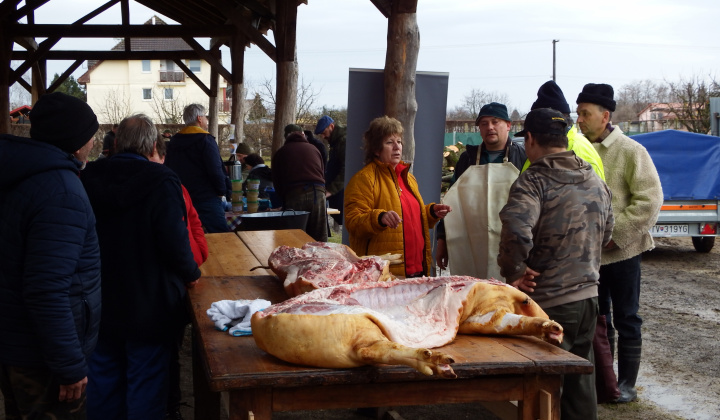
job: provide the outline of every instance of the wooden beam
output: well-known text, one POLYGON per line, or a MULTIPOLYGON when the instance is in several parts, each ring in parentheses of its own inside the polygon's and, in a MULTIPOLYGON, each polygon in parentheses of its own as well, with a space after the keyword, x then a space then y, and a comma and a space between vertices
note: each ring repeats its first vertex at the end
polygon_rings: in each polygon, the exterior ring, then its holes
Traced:
POLYGON ((11 60, 12 40, 5 31, 0 31, 0 134, 10 134, 10 118, 9 89, 12 84, 10 80, 11 66, 11 60))
POLYGON ((231 61, 233 77, 231 96, 231 124, 234 124, 234 135, 236 143, 244 142, 244 119, 245 111, 244 82, 244 62, 245 46, 247 41, 239 32, 232 40, 230 44, 231 61))
POLYGON ((225 69, 221 62, 217 59, 211 54, 202 47, 194 38, 188 36, 184 36, 183 40, 190 45, 197 54, 210 64, 212 68, 220 73, 227 81, 231 83, 233 78, 231 73, 225 69))
MULTIPOLYGON (((215 68, 211 68, 209 98, 209 131, 215 138, 219 147, 221 139, 219 138, 218 127, 218 102, 217 98, 219 73, 215 68)), ((215 59, 219 61, 220 50, 215 51, 211 51, 210 54, 216 56, 215 59)))
MULTIPOLYGON (((120 4, 121 8, 121 20, 123 28, 130 25, 129 8, 129 4, 128 0, 121 0, 120 4)), ((125 51, 127 52, 131 51, 131 41, 130 37, 126 35, 124 38, 124 43, 125 51)), ((63 36, 67 36, 65 33, 63 36)))
MULTIPOLYGON (((85 60, 142 60, 144 59, 173 60, 177 58, 192 59, 204 59, 204 56, 193 50, 157 51, 135 51, 131 52, 119 51, 70 51, 58 50, 47 52, 43 57, 48 60, 76 60, 80 59, 85 60)), ((26 60, 33 54, 26 51, 13 51, 11 55, 12 60, 26 60)))
MULTIPOLYGON (((29 0, 31 1, 26 1, 24 6, 19 9, 15 10, 8 15, 8 21, 17 21, 33 13, 35 9, 36 9, 48 2, 50 0, 29 0)), ((13 10, 19 4, 19 0, 7 1, 11 7, 14 4, 13 10)))
POLYGON ((256 45, 271 59, 275 62, 277 62, 277 54, 276 47, 255 28, 250 21, 238 8, 230 10, 227 10, 228 17, 228 22, 234 25, 248 40, 256 45))
POLYGON ((47 64, 46 60, 39 60, 33 64, 32 68, 31 77, 32 82, 31 97, 31 101, 34 105, 40 97, 46 93, 47 79, 47 64))
POLYGON ((38 49, 38 44, 34 38, 30 37, 16 37, 12 40, 16 43, 27 50, 31 50, 33 51, 38 49))
MULTIPOLYGON (((22 77, 22 76, 33 64, 44 56, 61 38, 61 36, 56 36, 51 38, 49 37, 45 41, 41 42, 37 50, 32 53, 13 73, 11 71, 10 82, 12 82, 22 77)), ((111 7, 120 0, 111 0, 92 12, 86 15, 69 26, 72 27, 79 26, 95 17, 111 7)), ((9 24, 8 27, 23 26, 23 25, 13 24, 9 24)), ((26 35, 32 37, 37 35, 30 33, 26 35)), ((13 32, 16 36, 20 33, 13 32)))
POLYGON ((193 80, 204 93, 209 96, 211 95, 211 91, 180 59, 176 59, 172 61, 174 61, 176 65, 178 65, 185 73, 189 78, 193 80))
POLYGON ((390 0, 370 0, 383 15, 387 18, 389 18, 392 12, 392 6, 390 0))
POLYGON ((77 60, 70 66, 48 87, 47 92, 50 93, 54 92, 80 65, 85 61, 83 60, 77 60))
POLYGON ((57 38, 103 38, 134 37, 157 38, 176 38, 188 36, 199 37, 214 37, 231 36, 235 30, 232 25, 210 25, 206 26, 188 25, 92 25, 29 24, 10 23, 7 30, 15 36, 21 36, 57 38))

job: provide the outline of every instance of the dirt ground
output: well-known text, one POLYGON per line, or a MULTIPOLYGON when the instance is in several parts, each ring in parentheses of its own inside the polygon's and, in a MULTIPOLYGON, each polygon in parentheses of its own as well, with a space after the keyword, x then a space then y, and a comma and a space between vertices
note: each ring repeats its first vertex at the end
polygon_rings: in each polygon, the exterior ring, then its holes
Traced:
MULTIPOLYGON (((720 309, 720 244, 708 254, 696 253, 689 238, 661 238, 656 241, 656 249, 643 255, 642 271, 641 315, 643 319, 643 361, 638 381, 639 402, 621 405, 607 404, 599 406, 599 420, 660 420, 671 419, 708 420, 720 418, 720 309)), ((466 419, 493 420, 497 418, 477 404, 451 404, 422 407, 394 407, 395 411, 405 420, 423 420, 466 419)), ((325 411, 276 413, 272 418, 282 420, 357 420, 368 419, 351 410, 323 410, 325 411)), ((184 399, 182 412, 186 420, 194 420, 189 335, 182 356, 182 383, 184 399)), ((4 414, 0 411, 0 420, 4 420, 4 414)))

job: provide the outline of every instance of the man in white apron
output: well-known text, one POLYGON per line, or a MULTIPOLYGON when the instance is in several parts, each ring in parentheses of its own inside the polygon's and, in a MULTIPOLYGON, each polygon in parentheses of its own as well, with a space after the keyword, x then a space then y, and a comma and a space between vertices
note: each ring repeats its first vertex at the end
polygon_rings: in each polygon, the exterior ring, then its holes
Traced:
POLYGON ((466 275, 482 278, 495 278, 502 281, 496 259, 498 254, 501 225, 499 213, 506 202, 511 185, 517 178, 526 159, 524 145, 511 141, 509 137, 511 122, 505 105, 493 102, 482 107, 476 120, 483 141, 480 146, 468 145, 465 152, 461 155, 456 166, 452 187, 445 195, 443 202, 452 206, 453 210, 437 228, 437 237, 436 262, 441 269, 451 266, 452 275, 466 275))

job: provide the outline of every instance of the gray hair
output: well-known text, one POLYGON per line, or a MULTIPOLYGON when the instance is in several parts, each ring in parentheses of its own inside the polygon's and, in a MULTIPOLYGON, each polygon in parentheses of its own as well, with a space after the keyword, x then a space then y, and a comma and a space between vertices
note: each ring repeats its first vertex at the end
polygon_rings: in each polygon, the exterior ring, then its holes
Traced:
POLYGON ((122 120, 118 127, 116 135, 116 148, 115 153, 128 152, 139 154, 146 157, 152 156, 154 147, 158 135, 156 127, 150 118, 144 114, 135 114, 122 120))
POLYGON ((197 118, 206 115, 206 110, 204 106, 196 103, 188 105, 184 108, 183 115, 183 119, 185 124, 189 126, 192 125, 197 125, 197 118))

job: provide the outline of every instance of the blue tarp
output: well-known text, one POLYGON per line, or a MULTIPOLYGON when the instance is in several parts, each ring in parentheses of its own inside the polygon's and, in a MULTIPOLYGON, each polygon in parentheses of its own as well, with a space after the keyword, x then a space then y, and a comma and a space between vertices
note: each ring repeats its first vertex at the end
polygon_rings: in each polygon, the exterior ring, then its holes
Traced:
POLYGON ((659 173, 665 200, 695 200, 720 199, 720 137, 674 130, 665 130, 655 132, 630 136, 647 149, 659 173))

